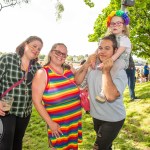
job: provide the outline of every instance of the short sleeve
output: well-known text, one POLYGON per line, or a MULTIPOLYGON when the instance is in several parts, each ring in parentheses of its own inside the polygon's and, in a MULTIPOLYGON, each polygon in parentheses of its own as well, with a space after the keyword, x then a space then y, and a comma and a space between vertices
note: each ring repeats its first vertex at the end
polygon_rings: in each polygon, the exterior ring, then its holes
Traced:
POLYGON ((127 47, 127 48, 131 48, 131 43, 130 39, 126 36, 122 36, 120 42, 120 46, 127 47))

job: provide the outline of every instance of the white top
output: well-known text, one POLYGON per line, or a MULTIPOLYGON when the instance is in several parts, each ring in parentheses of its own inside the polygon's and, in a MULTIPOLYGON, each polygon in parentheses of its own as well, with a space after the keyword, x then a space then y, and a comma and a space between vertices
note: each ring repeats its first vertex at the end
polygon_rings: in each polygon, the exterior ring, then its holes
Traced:
POLYGON ((129 59, 131 51, 131 43, 129 38, 125 35, 119 35, 121 36, 116 36, 116 39, 118 44, 118 48, 121 47, 121 46, 126 48, 124 52, 120 55, 119 59, 121 59, 122 60, 124 64, 124 68, 127 69, 129 65, 129 59))

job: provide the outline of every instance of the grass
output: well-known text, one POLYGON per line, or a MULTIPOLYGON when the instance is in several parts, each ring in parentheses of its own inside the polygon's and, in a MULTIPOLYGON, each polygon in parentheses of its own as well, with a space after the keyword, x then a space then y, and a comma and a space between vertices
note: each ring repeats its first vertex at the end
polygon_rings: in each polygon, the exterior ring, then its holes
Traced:
MULTIPOLYGON (((140 100, 138 101, 133 102, 129 102, 129 91, 127 87, 125 91, 124 94, 124 101, 126 109, 127 115, 125 123, 123 127, 118 136, 113 143, 113 149, 116 150, 150 150, 150 97, 150 82, 140 84, 136 84, 136 88, 135 90, 136 96, 140 98, 140 100)), ((33 111, 31 119, 24 138, 23 145, 23 150, 50 150, 48 147, 47 135, 45 122, 43 121, 36 111, 34 107, 33 106, 33 111)), ((79 144, 79 150, 92 150, 92 148, 95 138, 95 133, 93 129, 93 124, 92 119, 89 114, 85 114, 84 110, 83 113, 83 140, 82 144, 79 144)))

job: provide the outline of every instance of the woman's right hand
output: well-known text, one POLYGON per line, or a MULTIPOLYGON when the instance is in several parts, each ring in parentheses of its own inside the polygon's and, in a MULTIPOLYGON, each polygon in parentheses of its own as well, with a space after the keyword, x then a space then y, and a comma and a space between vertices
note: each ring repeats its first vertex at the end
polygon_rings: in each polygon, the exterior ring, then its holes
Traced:
POLYGON ((59 138, 61 133, 62 136, 63 134, 61 130, 61 128, 59 124, 53 121, 52 121, 49 126, 52 132, 52 136, 56 136, 54 137, 59 138))
POLYGON ((3 105, 1 101, 0 102, 0 116, 5 116, 5 112, 3 110, 3 105))

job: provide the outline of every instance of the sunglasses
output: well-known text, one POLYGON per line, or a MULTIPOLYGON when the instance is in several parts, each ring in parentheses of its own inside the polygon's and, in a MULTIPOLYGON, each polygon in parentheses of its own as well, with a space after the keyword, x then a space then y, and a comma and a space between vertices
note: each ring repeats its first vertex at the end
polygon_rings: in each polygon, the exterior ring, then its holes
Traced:
POLYGON ((125 23, 119 21, 117 22, 112 22, 110 23, 110 27, 115 26, 120 26, 120 25, 125 23))
POLYGON ((58 50, 51 50, 54 51, 57 56, 60 56, 65 59, 68 55, 65 53, 63 53, 58 50))

